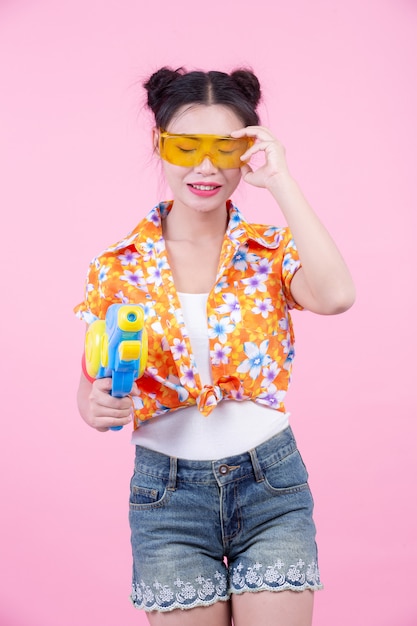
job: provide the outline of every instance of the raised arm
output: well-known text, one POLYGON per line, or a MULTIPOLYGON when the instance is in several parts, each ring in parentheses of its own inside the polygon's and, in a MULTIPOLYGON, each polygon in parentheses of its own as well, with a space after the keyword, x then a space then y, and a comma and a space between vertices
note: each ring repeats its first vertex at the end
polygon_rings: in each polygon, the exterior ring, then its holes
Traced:
POLYGON ((293 235, 302 266, 296 273, 291 283, 291 292, 296 302, 305 308, 319 314, 337 314, 345 311, 351 307, 355 299, 355 290, 352 278, 344 260, 334 241, 305 198, 299 186, 289 173, 283 145, 264 127, 253 126, 237 131, 232 135, 239 136, 247 135, 256 137, 256 143, 242 156, 242 160, 246 160, 256 153, 262 151, 265 155, 265 163, 255 171, 248 164, 242 165, 242 174, 245 181, 250 184, 268 189, 278 204, 293 235))

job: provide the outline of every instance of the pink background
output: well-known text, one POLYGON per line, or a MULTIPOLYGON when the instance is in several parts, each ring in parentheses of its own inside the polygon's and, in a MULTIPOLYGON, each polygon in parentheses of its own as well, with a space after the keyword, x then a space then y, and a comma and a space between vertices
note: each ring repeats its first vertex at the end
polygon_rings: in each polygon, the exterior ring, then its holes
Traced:
MULTIPOLYGON (((0 458, 1 471, 0 626, 105 626, 146 624, 145 615, 130 607, 130 548, 126 509, 133 454, 128 430, 102 435, 85 426, 78 416, 75 401, 84 328, 72 315, 72 307, 82 299, 85 274, 90 257, 129 231, 166 191, 151 153, 149 116, 143 109, 142 79, 163 64, 228 71, 241 64, 253 66, 264 87, 263 119, 285 143, 292 172, 335 237, 353 270, 358 290, 357 305, 345 315, 328 319, 295 312, 298 354, 288 406, 303 455, 309 467, 315 498, 322 574, 327 590, 317 595, 314 626, 413 626, 417 623, 416 566, 416 378, 415 269, 417 196, 416 175, 416 115, 417 3, 413 0, 260 0, 235 3, 216 0, 204 5, 188 0, 148 2, 129 0, 0 0, 0 147, 1 265, 3 274, 1 340, 2 428, 0 458)), ((281 215, 266 192, 245 187, 234 198, 248 219, 280 223, 281 215)))

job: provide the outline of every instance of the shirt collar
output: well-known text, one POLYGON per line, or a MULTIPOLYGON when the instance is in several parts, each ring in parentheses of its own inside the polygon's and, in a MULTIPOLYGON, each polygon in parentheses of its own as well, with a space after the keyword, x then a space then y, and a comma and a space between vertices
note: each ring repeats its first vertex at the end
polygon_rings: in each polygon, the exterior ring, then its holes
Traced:
MULTIPOLYGON (((261 225, 248 223, 239 210, 231 200, 227 200, 226 208, 229 214, 229 219, 226 234, 236 246, 245 245, 250 239, 265 248, 273 249, 278 247, 282 238, 282 229, 278 227, 261 225)), ((136 227, 128 236, 108 249, 111 251, 118 251, 133 244, 141 253, 145 249, 149 252, 149 247, 158 243, 163 239, 161 223, 171 210, 174 201, 164 201, 155 206, 136 227)))
POLYGON ((239 245, 245 245, 250 239, 259 245, 266 248, 273 249, 278 247, 282 238, 282 229, 277 227, 248 223, 239 210, 230 200, 228 203, 229 218, 228 227, 226 232, 232 241, 236 241, 239 245))

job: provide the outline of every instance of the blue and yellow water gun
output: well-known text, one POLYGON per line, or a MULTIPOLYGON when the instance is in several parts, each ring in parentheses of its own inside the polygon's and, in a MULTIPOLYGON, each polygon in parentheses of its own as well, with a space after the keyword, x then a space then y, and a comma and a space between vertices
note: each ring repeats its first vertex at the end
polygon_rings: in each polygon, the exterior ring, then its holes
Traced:
MULTIPOLYGON (((117 397, 124 397, 131 392, 135 380, 143 375, 146 365, 148 350, 147 334, 144 325, 144 314, 141 306, 133 304, 113 304, 108 308, 105 320, 95 320, 88 328, 85 341, 85 359, 87 374, 93 378, 112 377, 111 395, 117 397)), ((122 426, 111 427, 111 430, 120 430, 122 426)))

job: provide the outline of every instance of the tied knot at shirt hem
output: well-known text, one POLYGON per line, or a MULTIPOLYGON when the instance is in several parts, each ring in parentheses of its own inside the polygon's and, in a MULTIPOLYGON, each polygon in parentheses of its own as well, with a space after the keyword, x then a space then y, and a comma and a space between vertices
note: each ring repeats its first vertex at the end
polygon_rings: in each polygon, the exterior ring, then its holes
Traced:
POLYGON ((197 397, 197 406, 199 410, 204 416, 208 416, 223 398, 227 397, 239 400, 238 394, 241 389, 241 381, 235 376, 229 376, 220 378, 217 385, 205 385, 197 397))

